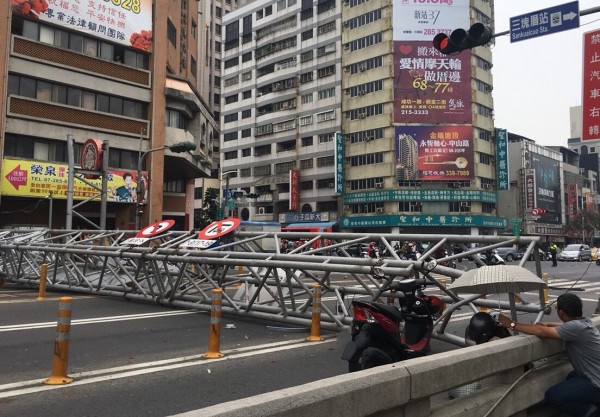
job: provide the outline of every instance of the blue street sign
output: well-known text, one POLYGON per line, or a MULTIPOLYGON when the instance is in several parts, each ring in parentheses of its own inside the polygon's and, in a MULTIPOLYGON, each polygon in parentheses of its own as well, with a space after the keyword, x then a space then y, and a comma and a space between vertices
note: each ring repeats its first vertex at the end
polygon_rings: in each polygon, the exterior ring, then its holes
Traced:
POLYGON ((510 18, 510 35, 511 43, 567 30, 574 29, 579 27, 579 5, 577 0, 572 2, 560 5, 510 18))

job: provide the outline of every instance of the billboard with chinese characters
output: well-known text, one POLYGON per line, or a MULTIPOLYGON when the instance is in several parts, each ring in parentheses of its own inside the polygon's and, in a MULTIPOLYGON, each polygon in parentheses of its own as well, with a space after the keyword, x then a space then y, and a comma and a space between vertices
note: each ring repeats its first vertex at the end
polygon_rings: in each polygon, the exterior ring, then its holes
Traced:
POLYGON ((344 145, 344 137, 342 133, 336 131, 335 136, 335 165, 336 169, 335 178, 335 193, 344 193, 344 180, 345 176, 344 167, 345 152, 344 145))
MULTIPOLYGON (((12 196, 44 198, 52 194, 52 198, 67 199, 68 173, 68 166, 64 164, 47 162, 40 162, 25 160, 3 159, 2 164, 1 192, 3 196, 12 196)), ((127 203, 137 202, 137 175, 136 171, 109 170, 108 177, 108 201, 127 203)), ((73 193, 73 198, 77 200, 84 200, 99 194, 99 190, 75 178, 73 193)), ((94 180, 86 180, 101 189, 102 178, 94 180)), ((147 172, 142 172, 142 180, 147 183, 147 172)), ((141 203, 145 205, 147 196, 143 195, 141 203)), ((93 199, 100 201, 99 196, 93 199)), ((149 189, 145 185, 144 190, 149 189)))
POLYGON ((567 186, 567 199, 568 197, 567 206, 567 213, 570 221, 574 220, 577 213, 578 203, 578 189, 576 183, 568 183, 567 186))
POLYGON ((469 180, 474 178, 473 130, 471 126, 395 126, 395 138, 397 169, 397 178, 406 177, 408 172, 415 180, 424 181, 452 181, 469 180))
POLYGON ((527 209, 535 208, 549 210, 545 213, 541 213, 536 221, 537 223, 562 224, 561 212, 560 161, 535 153, 531 153, 530 158, 529 165, 532 169, 526 170, 526 180, 527 184, 533 183, 532 187, 528 186, 528 202, 527 209))
POLYGON ((497 189, 500 191, 505 190, 509 190, 510 186, 509 169, 508 144, 507 133, 507 129, 501 129, 495 128, 496 147, 497 169, 497 189))
POLYGON ((582 140, 594 140, 600 139, 600 30, 584 33, 583 58, 582 109, 582 140))
POLYGON ((498 217, 479 215, 452 215, 448 214, 436 215, 413 214, 411 215, 390 215, 364 216, 342 217, 339 222, 341 228, 366 228, 396 226, 407 227, 421 227, 425 226, 434 227, 480 227, 502 229, 507 227, 507 219, 498 217))
POLYGON ((47 0, 12 0, 12 13, 23 15, 40 21, 49 23, 145 51, 152 51, 152 0, 77 0, 69 1, 47 0))
POLYGON ((290 193, 289 204, 289 211, 298 211, 300 206, 300 171, 296 169, 289 170, 289 189, 290 193))
POLYGON ((453 123, 468 124, 472 123, 471 94, 471 53, 467 50, 458 55, 446 56, 434 49, 432 43, 434 36, 439 33, 450 34, 453 29, 469 26, 469 0, 460 0, 429 2, 406 0, 393 0, 394 13, 394 53, 393 57, 394 71, 394 122, 399 123, 453 123))

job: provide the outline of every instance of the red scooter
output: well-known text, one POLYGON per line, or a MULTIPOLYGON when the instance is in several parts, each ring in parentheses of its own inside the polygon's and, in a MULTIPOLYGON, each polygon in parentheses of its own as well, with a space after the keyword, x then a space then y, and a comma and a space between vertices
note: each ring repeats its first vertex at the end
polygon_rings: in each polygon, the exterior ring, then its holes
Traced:
POLYGON ((390 284, 389 290, 394 292, 399 291, 404 295, 399 298, 400 308, 382 303, 359 301, 352 301, 354 315, 351 328, 352 341, 347 344, 341 358, 349 362, 349 372, 357 371, 416 357, 425 356, 429 350, 429 345, 433 329, 433 320, 443 312, 444 305, 440 297, 424 295, 421 289, 432 282, 425 279, 410 278, 399 281, 395 281, 390 284))

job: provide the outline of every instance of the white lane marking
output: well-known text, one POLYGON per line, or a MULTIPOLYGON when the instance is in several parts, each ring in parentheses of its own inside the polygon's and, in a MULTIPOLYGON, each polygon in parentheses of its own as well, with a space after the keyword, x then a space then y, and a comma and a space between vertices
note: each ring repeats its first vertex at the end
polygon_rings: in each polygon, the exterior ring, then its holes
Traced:
MULTIPOLYGON (((71 321, 71 326, 76 325, 115 322, 120 321, 146 319, 167 316, 185 315, 192 314, 206 313, 206 312, 195 310, 191 311, 185 310, 187 311, 175 311, 139 314, 116 316, 102 317, 87 319, 79 319, 71 321)), ((36 329, 52 327, 56 327, 57 321, 45 322, 0 326, 0 332, 36 329)))
MULTIPOLYGON (((95 383, 176 369, 193 366, 202 366, 226 360, 230 360, 264 354, 314 345, 304 339, 293 340, 221 351, 226 355, 224 357, 215 359, 203 359, 201 355, 197 355, 144 363, 101 370, 72 374, 68 376, 75 379, 72 383, 63 385, 38 385, 44 380, 40 379, 0 385, 0 398, 5 398, 76 386, 85 385, 95 383)), ((337 341, 335 337, 325 337, 324 341, 319 343, 329 343, 337 341)))

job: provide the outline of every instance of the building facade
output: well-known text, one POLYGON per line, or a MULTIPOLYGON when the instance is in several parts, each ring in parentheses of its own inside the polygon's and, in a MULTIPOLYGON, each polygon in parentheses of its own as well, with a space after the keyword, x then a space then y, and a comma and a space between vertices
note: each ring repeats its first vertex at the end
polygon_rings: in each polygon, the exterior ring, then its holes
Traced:
POLYGON ((251 219, 287 222, 300 215, 306 219, 336 220, 342 229, 357 231, 492 234, 505 227, 507 220, 497 217, 497 210, 492 85, 492 55, 489 46, 464 51, 458 57, 444 56, 432 48, 432 34, 477 23, 493 26, 493 1, 465 0, 445 4, 386 0, 301 1, 255 1, 225 16, 222 77, 221 160, 223 171, 236 170, 238 175, 230 184, 256 196, 256 207, 251 219), (446 17, 437 25, 430 16, 446 17), (299 176, 297 188, 291 179, 299 176))
MULTIPOLYGON (((142 202, 142 225, 167 218, 176 219, 177 229, 190 230, 193 221, 194 179, 210 175, 213 157, 212 140, 216 131, 211 111, 201 100, 196 88, 198 73, 198 3, 193 1, 141 0, 129 9, 125 2, 119 5, 94 2, 59 10, 55 3, 33 8, 25 1, 5 2, 0 8, 0 30, 6 40, 0 59, 3 69, 0 148, 2 152, 2 186, 0 227, 24 225, 64 227, 67 189, 66 174, 68 158, 67 136, 73 136, 75 167, 79 166, 81 144, 92 138, 103 146, 108 163, 108 186, 107 229, 134 229, 137 202, 142 202), (165 148, 184 141, 193 142, 197 147, 193 152, 175 153, 165 148), (150 178, 146 194, 136 202, 135 190, 146 174, 150 178), (55 206, 53 219, 48 219, 48 204, 55 206), (138 181, 137 169, 141 161, 143 172, 138 181)), ((99 225, 99 198, 93 198, 98 191, 84 181, 76 180, 73 191, 76 204, 90 198, 77 211, 90 221, 73 221, 73 227, 89 228, 99 225)))

